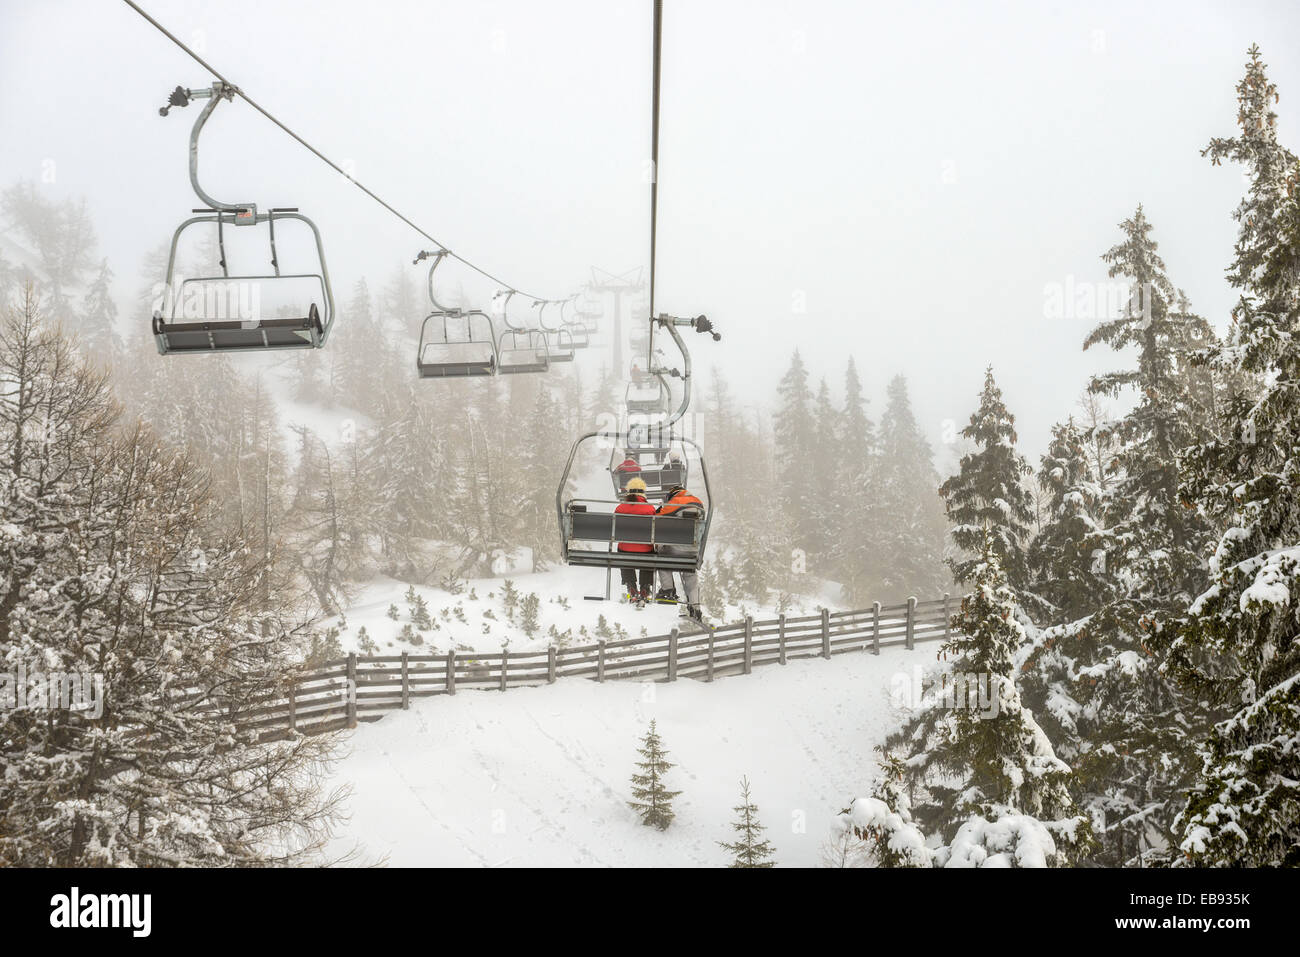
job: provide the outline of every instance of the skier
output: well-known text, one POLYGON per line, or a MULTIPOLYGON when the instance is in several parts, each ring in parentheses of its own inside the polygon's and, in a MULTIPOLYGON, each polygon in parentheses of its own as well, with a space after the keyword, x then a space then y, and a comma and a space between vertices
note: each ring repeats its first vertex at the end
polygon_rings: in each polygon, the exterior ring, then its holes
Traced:
MULTIPOLYGON (((656 513, 697 519, 703 516, 703 503, 683 486, 675 485, 668 492, 656 513)), ((702 613, 699 604, 698 576, 696 572, 683 570, 680 574, 687 608, 686 615, 697 623, 703 623, 702 613)), ((663 603, 677 603, 679 599, 675 590, 672 570, 662 569, 658 572, 659 588, 654 600, 663 603)), ((661 554, 690 557, 696 552, 690 546, 659 545, 658 549, 661 554)))
MULTIPOLYGON (((613 470, 618 477, 620 488, 625 489, 629 487, 628 479, 640 472, 640 464, 635 458, 630 450, 625 452, 626 459, 613 470)), ((644 481, 641 485, 643 492, 645 488, 644 481)))
MULTIPOLYGON (((646 568, 639 569, 640 579, 638 584, 638 569, 631 567, 621 567, 620 573, 629 600, 635 603, 638 609, 644 608, 654 582, 653 570, 646 568)), ((621 496, 621 502, 615 509, 615 513, 653 515, 655 511, 654 506, 648 503, 645 496, 646 484, 642 479, 634 477, 628 481, 621 496)), ((638 553, 647 553, 652 551, 652 546, 648 544, 630 543, 619 542, 618 547, 619 552, 638 553)))

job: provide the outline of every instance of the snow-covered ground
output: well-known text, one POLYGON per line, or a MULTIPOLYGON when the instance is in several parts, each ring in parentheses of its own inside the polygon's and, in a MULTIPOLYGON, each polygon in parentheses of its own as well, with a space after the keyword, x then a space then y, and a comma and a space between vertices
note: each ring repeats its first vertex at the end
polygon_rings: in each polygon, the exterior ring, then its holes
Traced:
POLYGON ((870 789, 875 771, 874 747, 897 720, 889 695, 892 677, 933 660, 933 647, 793 662, 707 683, 685 680, 662 684, 564 679, 551 686, 500 691, 469 691, 428 699, 352 731, 331 783, 351 787, 350 817, 329 848, 335 856, 355 848, 362 864, 386 861, 391 866, 723 866, 728 856, 715 842, 734 839, 731 829, 741 776, 747 776, 779 866, 817 866, 833 817, 870 789), (627 805, 638 742, 653 718, 676 767, 668 774, 668 785, 682 792, 675 802, 677 821, 665 832, 642 826, 627 805))
MULTIPOLYGON (((666 634, 677 624, 678 607, 652 604, 641 610, 619 601, 620 583, 615 573, 609 601, 587 601, 585 595, 604 595, 605 577, 603 571, 561 567, 538 573, 510 577, 522 600, 532 592, 538 596, 539 627, 531 639, 524 633, 518 609, 511 622, 503 605, 504 578, 466 580, 458 595, 439 587, 414 586, 382 576, 355 588, 352 601, 343 618, 324 619, 321 628, 339 627, 339 641, 344 652, 365 653, 360 637, 362 627, 375 647, 370 654, 436 654, 456 648, 485 652, 500 650, 505 642, 515 652, 544 649, 553 641, 577 645, 594 642, 600 637, 633 637, 666 634), (428 605, 433 624, 427 631, 416 631, 419 644, 398 637, 412 618, 405 595, 411 587, 428 605), (391 606, 397 606, 397 620, 388 615, 391 606), (604 617, 606 634, 600 634, 600 618, 604 617)), ((828 583, 815 598, 805 597, 795 600, 785 611, 792 616, 815 613, 821 604, 838 607, 831 597, 839 587, 828 583)), ((775 606, 731 606, 721 624, 743 619, 747 612, 759 620, 777 618, 775 606)))

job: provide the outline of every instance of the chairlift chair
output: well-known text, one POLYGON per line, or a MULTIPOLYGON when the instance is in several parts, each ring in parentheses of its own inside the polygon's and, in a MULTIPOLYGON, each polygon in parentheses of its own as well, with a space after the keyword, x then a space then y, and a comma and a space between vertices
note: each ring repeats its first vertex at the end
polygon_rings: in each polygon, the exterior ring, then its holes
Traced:
POLYGON ((661 375, 654 375, 629 382, 625 394, 625 406, 629 414, 655 415, 666 414, 669 410, 671 398, 668 388, 661 375))
POLYGON ((417 263, 432 258, 428 274, 428 295, 434 310, 422 322, 417 357, 417 368, 420 378, 439 378, 495 375, 498 368, 497 345, 490 316, 482 310, 466 310, 444 306, 437 300, 434 285, 434 273, 447 254, 447 249, 431 252, 421 252, 413 262, 417 263))
POLYGON ((569 362, 575 359, 575 348, 571 332, 563 327, 554 328, 546 325, 545 320, 545 308, 552 303, 545 301, 541 301, 533 304, 539 308, 537 320, 538 328, 542 335, 546 346, 549 362, 569 362))
POLYGON ((572 317, 566 318, 564 313, 565 309, 573 300, 566 300, 560 303, 560 327, 568 331, 573 349, 584 349, 590 347, 590 337, 586 328, 580 320, 572 317))
POLYGON ((576 567, 613 568, 643 568, 674 571, 697 571, 704 559, 713 511, 707 468, 697 443, 683 437, 677 440, 695 447, 704 486, 703 507, 696 515, 687 512, 659 515, 616 513, 619 501, 565 497, 572 469, 580 448, 587 442, 598 439, 626 443, 626 434, 592 432, 582 436, 574 443, 557 491, 556 506, 561 538, 561 555, 566 564, 576 567), (618 543, 678 546, 689 550, 688 554, 666 554, 656 549, 650 552, 617 551, 618 543))
POLYGON ((509 300, 515 293, 512 289, 498 294, 498 298, 504 294, 505 299, 498 312, 503 325, 497 336, 498 375, 546 372, 549 367, 549 350, 544 336, 540 330, 514 326, 509 320, 508 311, 509 300))
POLYGON ((517 330, 507 329, 502 331, 498 341, 497 353, 499 359, 498 374, 511 374, 545 372, 549 367, 549 353, 544 336, 537 330, 517 330))
MULTIPOLYGON (((324 346, 334 321, 334 303, 319 228, 295 207, 273 207, 261 212, 254 203, 222 203, 205 192, 198 182, 198 139, 205 124, 221 100, 233 100, 237 88, 218 81, 209 89, 188 90, 178 86, 159 113, 165 117, 172 107, 185 107, 194 99, 208 99, 191 130, 189 148, 189 171, 192 188, 205 206, 191 211, 198 214, 184 221, 173 234, 169 252, 162 303, 152 314, 152 330, 160 355, 317 348, 324 346), (259 291, 277 284, 286 289, 286 282, 309 283, 316 291, 308 301, 292 308, 289 316, 261 317, 259 306, 247 315, 231 314, 226 293, 215 297, 201 292, 213 284, 255 284, 259 291), (220 275, 187 278, 175 285, 177 254, 182 234, 199 223, 216 225, 220 275), (227 252, 227 228, 241 230, 266 225, 271 272, 251 275, 231 275, 227 252), (292 220, 307 225, 313 236, 319 271, 285 273, 281 269, 276 242, 276 224, 292 220), (223 315, 208 315, 209 305, 223 315)), ((243 291, 236 287, 239 303, 244 301, 243 291)))
POLYGON ((646 498, 651 501, 662 500, 674 486, 688 486, 689 466, 683 444, 673 436, 666 447, 638 448, 634 445, 616 446, 611 451, 609 469, 615 494, 622 494, 631 478, 640 478, 646 485, 646 498), (619 466, 630 459, 639 465, 636 471, 620 471, 619 466))

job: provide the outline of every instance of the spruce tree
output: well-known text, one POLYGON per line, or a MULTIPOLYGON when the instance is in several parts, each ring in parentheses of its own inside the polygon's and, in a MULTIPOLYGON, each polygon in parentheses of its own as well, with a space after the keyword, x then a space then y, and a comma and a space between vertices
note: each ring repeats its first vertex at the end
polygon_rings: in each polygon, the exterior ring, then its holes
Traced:
POLYGON ((840 456, 839 438, 840 414, 834 405, 827 382, 823 377, 819 384, 813 411, 808 460, 805 465, 803 493, 814 505, 809 516, 811 521, 801 536, 813 570, 822 577, 827 576, 836 524, 827 521, 826 509, 844 501, 846 492, 837 487, 837 466, 840 456))
POLYGON ((1119 317, 1101 322, 1085 340, 1084 349, 1103 343, 1117 351, 1137 347, 1137 366, 1093 377, 1088 388, 1096 394, 1114 397, 1129 389, 1138 392, 1138 405, 1109 429, 1119 446, 1111 467, 1116 479, 1112 495, 1108 563, 1113 573, 1122 571, 1131 582, 1125 618, 1131 628, 1142 614, 1185 605, 1203 570, 1203 554, 1211 533, 1207 521, 1179 495, 1178 454, 1198 439, 1196 407, 1180 368, 1187 360, 1186 344, 1204 337, 1205 321, 1173 307, 1185 298, 1174 290, 1151 235, 1152 228, 1140 205, 1132 218, 1122 222, 1123 240, 1103 255, 1111 277, 1127 277, 1130 293, 1119 317))
POLYGON ((1209 361, 1234 377, 1267 382, 1261 397, 1239 391, 1225 403, 1220 434, 1191 448, 1185 458, 1184 494, 1227 524, 1209 564, 1209 588, 1195 599, 1186 620, 1163 624, 1159 638, 1172 631, 1170 659, 1187 685, 1229 713, 1201 745, 1198 777, 1177 822, 1177 846, 1185 862, 1200 866, 1300 866, 1300 647, 1296 597, 1300 590, 1300 257, 1300 160, 1277 141, 1275 104, 1278 95, 1256 46, 1250 47, 1245 77, 1237 86, 1239 135, 1213 139, 1204 152, 1217 165, 1225 159, 1245 166, 1250 189, 1233 214, 1240 227, 1228 278, 1239 291, 1229 342, 1210 348, 1209 361))
POLYGON ((1018 656, 1031 640, 1018 609, 1019 601, 1001 566, 991 533, 982 547, 981 561, 971 571, 971 589, 953 622, 954 635, 940 649, 952 662, 947 674, 947 693, 938 693, 922 703, 920 712, 885 741, 887 750, 903 752, 905 773, 910 790, 918 793, 912 810, 923 830, 941 835, 944 842, 934 860, 941 866, 1048 866, 1068 863, 1087 842, 1088 822, 1075 805, 1069 790, 1070 768, 1058 758, 1032 713, 1023 705, 1016 682, 1019 669, 1018 656))
POLYGON ((933 864, 933 854, 924 836, 912 819, 909 794, 904 790, 905 770, 902 759, 881 747, 880 775, 869 797, 856 799, 850 808, 841 814, 833 827, 834 848, 851 859, 841 866, 847 866, 861 857, 863 865, 881 867, 927 867, 933 864), (857 848, 849 841, 850 837, 861 843, 857 848))
POLYGON ((1023 593, 1028 581, 1026 550, 1034 517, 1031 494, 1021 479, 1032 470, 1015 448, 1017 439, 1013 415, 1008 411, 990 365, 987 371, 978 406, 960 435, 974 443, 977 449, 961 457, 959 473, 949 478, 940 488, 952 526, 951 537, 965 557, 948 559, 956 582, 967 583, 978 565, 984 541, 987 536, 1011 585, 1023 593))
POLYGON ((628 805, 640 816, 642 824, 664 830, 671 824, 675 816, 670 803, 682 792, 668 790, 663 779, 665 774, 675 766, 666 760, 667 756, 656 729, 656 722, 652 720, 638 750, 642 758, 637 763, 638 772, 633 774, 631 779, 633 799, 628 805))
POLYGON ((854 359, 850 357, 846 368, 844 382, 844 403, 837 427, 837 450, 832 469, 835 477, 833 499, 842 517, 831 529, 831 574, 842 582, 847 596, 865 596, 868 591, 873 548, 871 536, 863 533, 876 525, 878 502, 875 428, 866 411, 867 402, 854 359))
POLYGON ((1088 437, 1072 418, 1052 427, 1051 442, 1042 458, 1037 480, 1045 495, 1043 525, 1031 543, 1027 557, 1033 590, 1044 607, 1047 624, 1060 624, 1080 619, 1103 604, 1114 594, 1115 579, 1106 573, 1105 546, 1109 543, 1103 523, 1107 500, 1105 489, 1089 464, 1087 445, 1088 437))
POLYGON ((1026 661, 1030 698, 1051 705, 1045 720, 1057 735, 1058 750, 1074 767, 1078 798, 1098 827, 1091 862, 1115 867, 1148 860, 1148 851, 1171 845, 1173 822, 1195 765, 1192 748, 1213 717, 1200 697, 1180 687, 1169 673, 1161 630, 1171 627, 1199 589, 1211 527, 1206 514, 1178 492, 1179 455, 1198 435, 1196 412, 1179 368, 1192 319, 1175 307, 1182 299, 1166 275, 1142 207, 1121 225, 1122 240, 1103 255, 1112 276, 1125 278, 1130 292, 1119 316, 1098 324, 1083 344, 1136 350, 1135 366, 1095 377, 1088 386, 1093 395, 1113 397, 1135 390, 1137 405, 1119 420, 1103 426, 1112 445, 1101 521, 1087 540, 1098 574, 1113 584, 1102 601, 1081 617, 1042 631, 1026 661))
POLYGON ((814 451, 815 420, 813 410, 813 398, 808 385, 808 372, 797 349, 793 354, 790 366, 777 387, 778 403, 774 418, 774 443, 777 502, 776 514, 783 518, 788 528, 788 537, 793 544, 809 552, 819 522, 824 521, 824 517, 808 487, 810 465, 814 451))
POLYGON ((951 583, 943 561, 945 526, 942 504, 936 492, 940 482, 933 466, 932 452, 913 416, 905 379, 900 375, 889 382, 886 407, 880 423, 880 448, 876 504, 877 521, 870 527, 856 530, 872 544, 870 572, 863 577, 865 591, 853 596, 855 600, 901 601, 910 595, 938 594, 951 583))
POLYGON ((737 819, 732 826, 739 838, 733 842, 718 842, 720 847, 732 853, 732 861, 728 866, 732 868, 769 868, 776 865, 772 858, 774 851, 769 841, 761 836, 765 829, 758 819, 758 807, 751 802, 749 782, 746 776, 741 778, 742 804, 733 808, 737 815, 737 819))
POLYGON ((81 338, 89 354, 102 364, 111 365, 115 363, 122 349, 121 341, 116 328, 117 307, 112 297, 111 288, 113 273, 106 258, 101 261, 95 277, 90 284, 83 298, 81 309, 81 338))

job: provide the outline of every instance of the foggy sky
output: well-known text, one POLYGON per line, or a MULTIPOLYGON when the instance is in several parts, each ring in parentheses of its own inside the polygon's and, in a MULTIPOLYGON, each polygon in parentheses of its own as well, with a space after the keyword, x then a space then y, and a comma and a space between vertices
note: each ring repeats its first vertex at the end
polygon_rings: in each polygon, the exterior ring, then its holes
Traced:
MULTIPOLYGON (((1069 413, 1090 372, 1115 366, 1111 353, 1079 351, 1095 317, 1045 317, 1046 286, 1106 280, 1100 254, 1119 239, 1118 223, 1143 203, 1173 281, 1221 331, 1235 295, 1223 279, 1236 231, 1230 213, 1245 187, 1238 169, 1213 167, 1198 154, 1211 136, 1235 134, 1235 89, 1250 42, 1258 42, 1280 91, 1279 138, 1300 148, 1300 5, 1288 2, 882 3, 666 0, 660 180, 659 307, 680 314, 708 313, 725 335, 719 345, 695 339, 697 364, 720 366, 747 401, 766 402, 795 345, 837 389, 845 357, 857 356, 878 418, 888 377, 906 373, 922 427, 938 448, 948 419, 963 424, 992 362, 1035 465, 1051 424, 1069 413)), ((536 295, 564 297, 597 265, 616 272, 647 263, 650 0, 376 3, 151 0, 143 6, 261 103, 447 245, 536 295)), ((54 198, 87 196, 124 310, 141 284, 140 258, 163 241, 196 204, 186 176, 186 142, 196 107, 156 115, 174 85, 207 86, 207 74, 123 4, 106 0, 4 0, 0 5, 0 185, 33 178, 54 198)), ((394 272, 428 244, 240 102, 223 106, 204 133, 203 183, 222 199, 299 206, 321 226, 339 300, 363 273, 376 291, 394 272)), ((463 273, 464 288, 485 302, 495 287, 463 273)))

